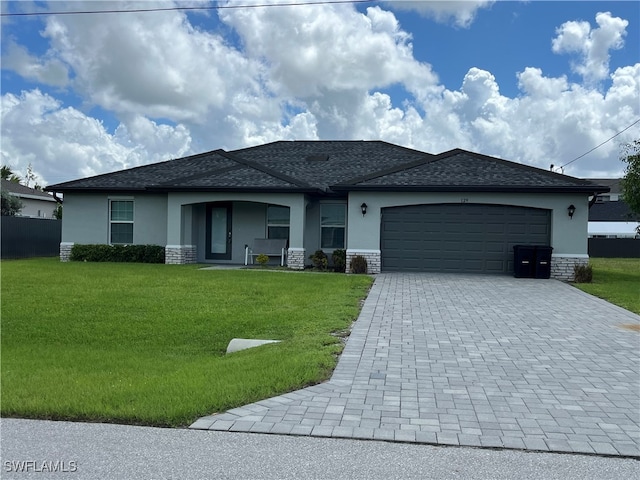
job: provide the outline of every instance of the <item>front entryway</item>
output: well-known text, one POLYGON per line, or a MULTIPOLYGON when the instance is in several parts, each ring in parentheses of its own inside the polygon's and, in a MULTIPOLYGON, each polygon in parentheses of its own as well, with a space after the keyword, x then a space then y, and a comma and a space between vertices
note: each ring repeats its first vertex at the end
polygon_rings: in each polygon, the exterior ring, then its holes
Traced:
POLYGON ((232 207, 231 203, 212 203, 207 205, 206 214, 206 258, 214 260, 230 260, 232 256, 232 207))
POLYGON ((521 244, 550 245, 550 210, 515 206, 462 203, 458 204, 435 204, 394 207, 382 209, 381 230, 381 271, 427 271, 431 272, 507 274, 513 271, 513 245, 521 244))

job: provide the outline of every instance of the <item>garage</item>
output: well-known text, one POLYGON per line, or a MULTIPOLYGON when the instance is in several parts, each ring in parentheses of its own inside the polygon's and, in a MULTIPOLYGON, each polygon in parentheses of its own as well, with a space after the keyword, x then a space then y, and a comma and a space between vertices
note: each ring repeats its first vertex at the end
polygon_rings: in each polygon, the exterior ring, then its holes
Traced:
POLYGON ((381 271, 430 271, 437 272, 505 274, 513 272, 513 246, 519 244, 550 245, 550 210, 506 205, 497 205, 462 203, 458 204, 439 204, 415 205, 383 208, 381 222, 381 271))

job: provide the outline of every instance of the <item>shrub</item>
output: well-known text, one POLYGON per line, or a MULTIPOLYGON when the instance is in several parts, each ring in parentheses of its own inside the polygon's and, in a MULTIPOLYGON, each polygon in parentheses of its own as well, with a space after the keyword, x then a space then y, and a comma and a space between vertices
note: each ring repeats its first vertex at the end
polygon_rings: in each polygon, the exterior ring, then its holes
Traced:
POLYGON ((256 261, 263 267, 269 262, 269 256, 261 253, 256 257, 256 261))
POLYGON ((326 270, 328 263, 328 258, 326 254, 321 250, 316 250, 314 254, 309 257, 311 260, 315 268, 322 270, 326 270))
POLYGON ((366 258, 362 256, 358 255, 352 258, 350 262, 350 272, 356 274, 363 274, 367 273, 367 269, 368 267, 366 258))
POLYGON ((1 216, 14 216, 20 213, 23 207, 23 202, 19 198, 14 196, 10 194, 7 191, 3 190, 0 192, 1 198, 1 216))
POLYGON ((334 271, 344 273, 346 269, 346 249, 335 249, 332 254, 332 259, 334 267, 334 271))
POLYGON ((593 273, 591 265, 584 265, 576 264, 574 267, 574 283, 591 283, 593 278, 593 273))
POLYGON ((72 247, 70 258, 71 261, 104 262, 125 262, 148 263, 165 263, 165 252, 164 247, 157 245, 105 245, 101 244, 89 245, 83 245, 77 244, 72 247))

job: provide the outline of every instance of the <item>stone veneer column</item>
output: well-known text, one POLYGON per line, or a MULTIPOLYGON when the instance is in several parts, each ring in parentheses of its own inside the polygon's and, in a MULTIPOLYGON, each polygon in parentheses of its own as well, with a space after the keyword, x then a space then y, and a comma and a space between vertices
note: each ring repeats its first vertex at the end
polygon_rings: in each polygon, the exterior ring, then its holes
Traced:
POLYGON ((74 244, 74 242, 61 242, 60 245, 60 261, 63 262, 68 262, 70 259, 71 251, 74 244))
POLYGON ((588 255, 552 255, 551 268, 551 278, 552 278, 564 281, 574 281, 574 267, 577 265, 587 265, 589 260, 588 255))
POLYGON ((289 248, 287 252, 287 267, 294 270, 304 270, 305 264, 305 248, 289 248))
POLYGON ((167 245, 165 248, 165 264, 188 264, 197 263, 197 250, 195 245, 167 245))
POLYGON ((360 256, 364 257, 367 261, 367 274, 376 274, 380 273, 381 269, 381 250, 366 250, 348 249, 346 253, 346 272, 350 274, 350 263, 352 258, 356 256, 360 256))

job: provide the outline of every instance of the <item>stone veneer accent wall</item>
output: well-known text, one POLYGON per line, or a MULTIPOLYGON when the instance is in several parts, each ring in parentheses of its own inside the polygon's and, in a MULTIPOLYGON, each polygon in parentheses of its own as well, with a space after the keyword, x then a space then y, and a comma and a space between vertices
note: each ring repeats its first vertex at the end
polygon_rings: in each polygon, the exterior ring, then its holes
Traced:
POLYGON ((569 256, 553 255, 551 263, 551 278, 553 278, 564 281, 574 281, 574 265, 587 265, 589 260, 588 255, 580 256, 569 256))
POLYGON ((346 255, 346 270, 349 274, 350 263, 352 258, 359 255, 365 257, 367 261, 367 274, 376 274, 380 273, 381 269, 381 250, 354 250, 348 249, 346 255))
POLYGON ((68 262, 70 259, 71 251, 74 244, 74 242, 61 242, 60 245, 60 261, 63 262, 68 262))
POLYGON ((304 248, 289 248, 287 252, 287 267, 294 270, 304 270, 305 264, 305 252, 306 252, 304 248))
POLYGON ((167 245, 165 248, 165 264, 188 264, 197 263, 197 251, 195 245, 167 245))

